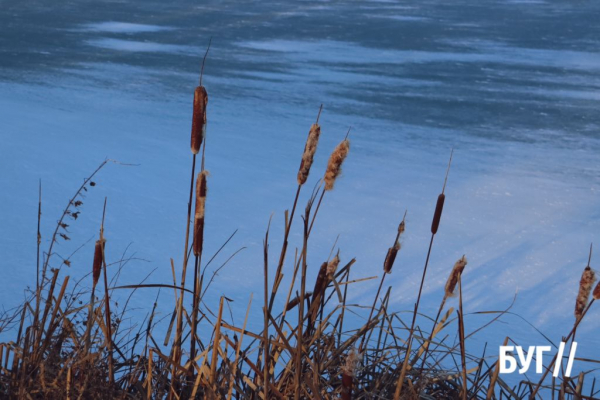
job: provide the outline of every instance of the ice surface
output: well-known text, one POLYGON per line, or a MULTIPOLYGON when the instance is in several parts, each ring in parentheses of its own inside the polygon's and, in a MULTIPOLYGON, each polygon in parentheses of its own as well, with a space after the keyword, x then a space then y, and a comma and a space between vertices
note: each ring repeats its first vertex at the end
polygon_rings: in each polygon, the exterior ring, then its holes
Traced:
MULTIPOLYGON (((60 242, 56 252, 64 258, 81 246, 69 270, 76 278, 88 274, 105 196, 108 200, 106 231, 110 259, 134 257, 123 269, 120 283, 137 283, 152 272, 149 282, 171 282, 170 257, 181 267, 191 155, 189 149, 191 103, 205 45, 214 37, 203 80, 209 92, 207 166, 210 171, 205 250, 212 255, 236 228, 239 233, 208 268, 209 275, 238 248, 245 247, 218 275, 205 300, 212 305, 222 293, 233 299, 232 310, 239 323, 251 292, 262 290, 262 239, 272 212, 272 265, 281 240, 283 211, 291 206, 296 185, 295 176, 306 136, 322 102, 322 138, 301 204, 324 171, 328 155, 352 125, 350 154, 335 190, 325 196, 310 244, 309 280, 337 240, 343 263, 356 256, 353 278, 377 275, 403 212, 408 209, 407 229, 394 271, 389 279, 395 309, 412 310, 430 236, 429 227, 451 148, 455 150, 444 213, 431 258, 421 311, 428 315, 437 311, 445 280, 454 262, 465 253, 469 260, 463 287, 466 312, 506 309, 517 295, 512 313, 476 337, 473 346, 495 348, 507 335, 526 346, 546 342, 521 316, 556 341, 572 327, 574 298, 591 242, 597 242, 600 229, 600 46, 596 4, 488 1, 426 2, 413 9, 405 2, 373 2, 361 10, 352 3, 264 3, 242 6, 235 1, 206 4, 120 3, 109 9, 60 1, 53 19, 25 6, 14 13, 0 10, 0 150, 1 268, 4 274, 0 302, 7 308, 17 304, 35 272, 35 234, 38 179, 43 185, 43 246, 47 246, 52 229, 73 190, 107 157, 139 166, 107 165, 97 178, 97 186, 87 194, 79 220, 70 222, 70 242, 60 242), (422 17, 420 22, 398 20, 407 14, 422 17)), ((600 358, 600 307, 594 307, 577 333, 581 357, 600 358)), ((370 280, 350 290, 351 302, 371 303, 378 283, 370 280)), ((142 318, 149 311, 157 291, 137 291, 130 303, 142 318)), ((172 311, 172 293, 162 292, 158 309, 163 317, 172 311)), ((470 314, 465 318, 470 331, 490 319, 490 314, 470 314)), ((301 237, 300 219, 292 228, 289 261, 301 237)), ((261 329, 260 318, 250 321, 251 328, 261 329)))
POLYGON ((131 34, 135 33, 152 32, 156 32, 174 29, 173 27, 152 25, 134 23, 126 22, 107 21, 103 22, 82 24, 81 29, 93 32, 125 33, 131 34))

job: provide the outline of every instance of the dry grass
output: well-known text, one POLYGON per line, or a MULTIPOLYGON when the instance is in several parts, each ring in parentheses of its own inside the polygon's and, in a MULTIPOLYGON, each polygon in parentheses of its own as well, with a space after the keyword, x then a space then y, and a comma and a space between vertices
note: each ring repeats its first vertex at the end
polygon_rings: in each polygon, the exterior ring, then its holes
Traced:
MULTIPOLYGON (((431 240, 415 309, 407 315, 390 310, 390 287, 380 297, 385 277, 390 273, 401 249, 400 240, 406 229, 405 218, 400 223, 393 243, 384 259, 381 280, 372 305, 347 304, 348 290, 363 281, 350 278, 355 259, 342 259, 339 252, 329 260, 323 260, 315 283, 307 282, 310 235, 325 191, 333 188, 342 163, 348 154, 349 142, 345 139, 334 151, 325 172, 325 187, 313 191, 302 215, 303 235, 292 262, 286 262, 288 239, 301 188, 307 181, 320 134, 318 122, 311 126, 297 178, 298 187, 290 216, 286 210, 284 235, 274 276, 270 276, 269 230, 264 238, 264 296, 262 304, 263 328, 257 333, 246 329, 252 298, 248 305, 243 326, 234 326, 223 312, 227 299, 222 296, 216 310, 205 305, 202 299, 214 277, 205 280, 202 264, 207 173, 204 167, 207 92, 202 85, 195 93, 192 135, 193 162, 182 269, 178 272, 172 259, 173 282, 152 285, 142 284, 120 288, 130 290, 157 286, 173 292, 173 311, 164 341, 154 337, 156 302, 144 322, 126 330, 122 323, 127 316, 127 305, 111 313, 112 295, 119 272, 108 278, 107 259, 115 258, 106 252, 103 221, 92 261, 90 299, 81 282, 69 287, 69 277, 61 264, 54 266, 53 244, 65 239, 64 219, 77 219, 81 193, 94 184, 92 178, 106 163, 102 164, 84 183, 69 202, 52 237, 43 263, 38 259, 37 287, 22 307, 0 316, 0 332, 11 330, 14 339, 0 344, 0 398, 37 399, 189 399, 376 399, 454 399, 527 398, 552 393, 561 398, 592 398, 597 394, 592 387, 588 397, 582 394, 584 374, 576 378, 559 377, 560 382, 526 382, 511 386, 499 376, 496 358, 468 354, 469 339, 480 330, 465 332, 461 285, 466 259, 461 257, 452 269, 438 313, 431 327, 416 324, 420 299, 434 238, 439 229, 445 197, 444 188, 438 198, 431 226, 431 240), (447 299, 459 286, 458 314, 451 307, 442 315, 447 299), (193 251, 194 279, 191 287, 186 281, 189 257, 193 251), (348 329, 348 313, 358 314, 362 325, 348 329), (192 247, 189 242, 194 186, 196 190, 192 247), (195 156, 202 150, 202 171, 195 177, 195 156), (283 289, 281 284, 284 273, 292 276, 289 288, 283 289), (102 298, 96 299, 96 285, 103 286, 102 298), (449 341, 447 337, 459 337, 458 343, 449 341)), ((571 339, 593 302, 600 297, 600 284, 594 289, 592 302, 588 302, 593 280, 586 268, 577 299, 577 319, 566 340, 571 339)), ((41 241, 38 227, 38 258, 41 241)))

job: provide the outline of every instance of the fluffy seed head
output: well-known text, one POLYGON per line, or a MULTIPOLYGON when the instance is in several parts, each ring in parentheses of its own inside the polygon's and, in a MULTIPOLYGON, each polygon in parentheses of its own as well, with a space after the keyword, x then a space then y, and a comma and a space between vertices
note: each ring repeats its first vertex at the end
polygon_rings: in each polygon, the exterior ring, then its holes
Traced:
POLYGON ((196 202, 194 224, 193 251, 195 256, 197 256, 202 252, 204 224, 205 208, 207 189, 207 181, 208 171, 204 170, 198 174, 196 185, 196 202))
POLYGON ((103 261, 105 244, 106 240, 102 239, 103 240, 96 240, 95 247, 93 263, 93 286, 95 287, 99 279, 102 267, 103 261))
MULTIPOLYGON (((589 298, 592 287, 595 281, 595 274, 593 270, 588 265, 584 270, 581 277, 578 294, 576 300, 575 311, 575 315, 576 319, 581 318, 584 310, 588 303, 589 298)), ((597 291, 595 289, 594 293, 597 291)))
POLYGON ((445 288, 445 296, 450 297, 454 296, 454 291, 456 287, 464 269, 467 264, 467 260, 464 255, 455 263, 450 275, 447 281, 445 288))
POLYGON ((337 178, 341 172, 341 167, 344 161, 348 154, 350 146, 350 143, 348 139, 346 139, 341 142, 338 145, 334 150, 330 157, 324 179, 325 181, 325 190, 333 190, 335 182, 337 178))
POLYGON ((191 149, 193 154, 198 154, 201 145, 205 135, 206 124, 207 120, 206 113, 206 108, 208 100, 207 90, 202 86, 198 86, 195 90, 194 94, 193 111, 191 135, 191 149))
POLYGON ((313 124, 310 129, 306 143, 300 166, 297 177, 298 184, 303 185, 306 181, 308 177, 313 161, 314 155, 315 155, 321 131, 319 124, 313 124))
POLYGON ((339 256, 340 255, 337 255, 328 263, 327 268, 327 276, 331 279, 332 279, 338 267, 340 261, 339 256))
POLYGON ((359 352, 353 347, 349 352, 346 357, 345 363, 342 367, 342 373, 350 377, 354 377, 358 368, 360 361, 359 352))

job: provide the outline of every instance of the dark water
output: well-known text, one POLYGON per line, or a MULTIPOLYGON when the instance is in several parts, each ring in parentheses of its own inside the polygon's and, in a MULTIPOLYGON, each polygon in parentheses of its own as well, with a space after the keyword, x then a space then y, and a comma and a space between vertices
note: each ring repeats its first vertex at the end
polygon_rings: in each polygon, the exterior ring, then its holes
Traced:
MULTIPOLYGON (((156 84, 177 91, 188 83, 174 75, 197 72, 199 60, 210 36, 215 39, 207 73, 222 78, 254 76, 285 90, 286 83, 297 90, 297 80, 309 81, 300 90, 286 95, 299 103, 312 94, 326 94, 336 99, 334 111, 344 114, 359 114, 422 127, 456 129, 479 136, 530 141, 547 139, 545 135, 519 131, 561 130, 568 134, 597 137, 600 57, 598 51, 600 4, 587 1, 526 1, 322 2, 173 2, 53 2, 50 6, 43 3, 5 1, 0 16, 0 73, 4 80, 42 81, 98 63, 123 64, 154 69, 148 90, 156 93, 156 84), (85 29, 85 24, 103 23, 108 20, 175 28, 165 31, 129 33, 100 32, 85 29), (314 71, 378 77, 375 81, 350 82, 341 88, 314 71), (119 51, 122 39, 165 46, 157 51, 119 51), (262 43, 266 46, 244 46, 247 42, 262 43), (386 77, 394 84, 384 84, 386 77)), ((217 88, 216 96, 262 96, 237 84, 217 88)))

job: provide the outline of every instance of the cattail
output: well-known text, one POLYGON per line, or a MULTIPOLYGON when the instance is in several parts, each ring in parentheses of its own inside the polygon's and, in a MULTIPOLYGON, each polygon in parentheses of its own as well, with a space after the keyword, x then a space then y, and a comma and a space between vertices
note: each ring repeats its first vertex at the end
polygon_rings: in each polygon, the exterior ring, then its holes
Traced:
POLYGON ((398 227, 398 232, 395 243, 392 247, 388 249, 384 263, 384 272, 388 274, 391 273, 394 262, 396 258, 397 254, 401 247, 399 240, 401 236, 405 230, 405 216, 398 227))
POLYGON ((313 161, 314 155, 315 155, 321 130, 320 126, 316 123, 311 126, 306 143, 300 166, 298 173, 297 180, 299 185, 303 185, 306 181, 308 177, 313 161))
POLYGON ((350 144, 349 140, 347 138, 338 144, 338 146, 334 150, 329 159, 327 168, 324 179, 325 181, 325 190, 332 190, 334 187, 335 181, 341 172, 341 166, 349 152, 350 144))
POLYGON ((319 308, 316 304, 320 304, 322 298, 327 287, 333 278, 339 264, 340 260, 338 254, 329 262, 324 262, 321 266, 318 274, 312 294, 312 304, 313 302, 312 311, 310 314, 310 321, 315 321, 319 308))
POLYGON ((342 389, 341 394, 342 400, 350 399, 352 398, 353 382, 354 377, 360 361, 358 353, 356 349, 352 348, 346 357, 345 364, 341 367, 342 377, 342 389))
POLYGON ((343 372, 350 376, 355 376, 360 362, 359 352, 353 347, 349 352, 346 357, 345 364, 341 368, 343 372))
POLYGON ((600 281, 596 286, 593 292, 593 298, 596 300, 600 300, 600 281))
POLYGON ((205 135, 207 119, 206 114, 206 110, 208 99, 207 91, 204 86, 197 86, 194 93, 193 111, 191 135, 191 149, 193 154, 198 154, 201 145, 205 135))
POLYGON ((93 263, 93 287, 96 286, 99 279, 102 268, 104 253, 106 239, 96 240, 95 247, 93 263))
POLYGON ((438 197, 435 210, 433 219, 431 229, 432 234, 436 234, 438 230, 443 209, 445 198, 445 194, 443 193, 438 196, 438 197))
POLYGON ((339 255, 336 255, 333 260, 332 260, 328 263, 326 272, 329 279, 333 279, 333 277, 338 267, 340 260, 339 255))
POLYGON ((327 277, 328 263, 324 262, 320 267, 312 294, 312 301, 313 303, 320 298, 321 293, 325 288, 327 284, 327 277))
POLYGON ((205 211, 205 206, 207 191, 207 181, 208 171, 204 170, 198 174, 196 185, 196 203, 194 223, 193 252, 196 257, 202 253, 203 240, 204 223, 205 211))
POLYGON ((392 268, 398 252, 400 250, 401 246, 399 241, 396 241, 396 242, 393 247, 389 248, 384 262, 384 272, 389 274, 392 270, 392 268))
MULTIPOLYGON (((589 298, 592 287, 595 281, 595 275, 593 270, 588 265, 584 270, 580 282, 579 289, 576 301, 575 311, 575 315, 576 319, 581 318, 584 310, 588 303, 589 298)), ((596 294, 596 290, 594 290, 594 294, 596 294)))
POLYGON ((467 264, 467 260, 464 255, 455 263, 450 275, 447 281, 445 288, 445 297, 454 297, 454 291, 464 269, 467 264))

